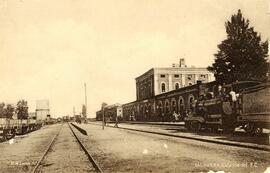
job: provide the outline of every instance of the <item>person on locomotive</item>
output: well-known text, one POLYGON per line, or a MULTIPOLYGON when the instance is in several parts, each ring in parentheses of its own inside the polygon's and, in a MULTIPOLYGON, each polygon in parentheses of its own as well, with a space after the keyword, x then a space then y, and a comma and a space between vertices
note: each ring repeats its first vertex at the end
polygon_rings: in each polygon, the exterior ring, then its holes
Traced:
POLYGON ((221 98, 222 94, 222 86, 220 85, 218 85, 218 89, 217 96, 220 96, 221 98))
POLYGON ((233 89, 233 87, 231 87, 230 89, 230 93, 229 91, 231 105, 233 112, 236 113, 236 109, 237 99, 237 95, 233 89))

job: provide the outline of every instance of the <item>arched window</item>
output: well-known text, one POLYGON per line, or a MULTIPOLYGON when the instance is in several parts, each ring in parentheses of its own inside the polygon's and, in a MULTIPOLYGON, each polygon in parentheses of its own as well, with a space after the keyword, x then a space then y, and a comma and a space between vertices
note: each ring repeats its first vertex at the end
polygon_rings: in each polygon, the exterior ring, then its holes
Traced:
POLYGON ((193 97, 190 97, 189 104, 190 102, 190 109, 192 109, 192 106, 194 99, 193 97))
POLYGON ((193 111, 191 110, 193 110, 193 106, 194 100, 195 99, 193 95, 192 94, 189 96, 188 103, 189 101, 188 106, 189 110, 193 111))
POLYGON ((149 110, 148 109, 148 105, 144 105, 144 119, 147 119, 148 117, 149 110))
POLYGON ((184 98, 181 96, 180 96, 179 100, 178 104, 179 102, 179 111, 180 115, 184 115, 185 111, 185 109, 184 98))
POLYGON ((175 83, 175 89, 179 89, 179 83, 175 83))
POLYGON ((166 101, 165 106, 166 113, 169 113, 170 112, 169 101, 166 101))
POLYGON ((161 92, 165 92, 166 90, 166 85, 167 84, 163 83, 161 85, 161 92))
POLYGON ((162 101, 159 101, 159 102, 157 106, 157 110, 160 115, 161 115, 163 110, 163 106, 162 101))
POLYGON ((176 110, 176 101, 174 100, 172 100, 172 111, 175 112, 176 110))

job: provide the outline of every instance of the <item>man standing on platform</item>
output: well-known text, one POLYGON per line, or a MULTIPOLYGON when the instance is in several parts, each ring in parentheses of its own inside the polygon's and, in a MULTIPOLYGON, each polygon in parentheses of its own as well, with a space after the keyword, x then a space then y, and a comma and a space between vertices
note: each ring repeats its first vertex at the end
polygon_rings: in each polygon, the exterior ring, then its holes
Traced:
POLYGON ((115 123, 114 127, 118 128, 118 116, 116 114, 115 123))

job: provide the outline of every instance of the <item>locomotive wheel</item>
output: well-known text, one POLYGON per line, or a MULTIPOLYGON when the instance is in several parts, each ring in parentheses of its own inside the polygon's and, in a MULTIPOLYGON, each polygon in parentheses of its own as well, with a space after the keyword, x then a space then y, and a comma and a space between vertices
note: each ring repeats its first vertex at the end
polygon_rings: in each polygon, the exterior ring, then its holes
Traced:
POLYGON ((10 140, 8 139, 12 139, 15 135, 14 131, 13 130, 10 130, 6 131, 5 135, 5 139, 10 140))
POLYGON ((227 129, 223 129, 224 133, 229 133, 230 134, 234 132, 234 129, 230 128, 225 128, 227 129))
POLYGON ((191 130, 190 123, 191 122, 185 122, 185 127, 187 130, 191 130))
POLYGON ((219 128, 215 126, 214 126, 210 128, 211 130, 211 132, 216 133, 217 133, 219 128))
POLYGON ((2 134, 2 139, 3 141, 7 140, 6 135, 6 131, 4 130, 2 134))
POLYGON ((194 131, 200 131, 201 129, 201 123, 199 122, 192 122, 191 125, 191 129, 194 131))
POLYGON ((256 135, 261 135, 263 131, 263 129, 261 128, 258 128, 254 129, 253 133, 256 135))
POLYGON ((254 128, 254 124, 250 123, 249 123, 245 125, 244 124, 244 129, 246 132, 247 133, 251 134, 255 131, 254 128))

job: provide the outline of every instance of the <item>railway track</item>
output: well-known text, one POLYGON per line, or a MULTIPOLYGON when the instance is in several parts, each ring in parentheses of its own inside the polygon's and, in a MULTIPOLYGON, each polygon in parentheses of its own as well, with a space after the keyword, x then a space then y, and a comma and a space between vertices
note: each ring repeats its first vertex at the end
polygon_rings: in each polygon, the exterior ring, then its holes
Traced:
POLYGON ((40 165, 42 161, 47 154, 51 148, 58 135, 59 135, 63 126, 63 124, 57 133, 53 138, 47 147, 47 148, 40 159, 39 160, 31 172, 31 173, 35 173, 40 165))
MULTIPOLYGON (((89 167, 93 167, 95 171, 93 172, 98 172, 103 173, 102 169, 100 167, 91 155, 87 150, 86 148, 77 136, 70 124, 68 123, 69 128, 73 135, 76 140, 76 143, 78 143, 80 147, 81 148, 82 148, 84 152, 87 157, 88 161, 89 161, 91 166, 89 167)), ((42 162, 52 148, 57 138, 61 132, 63 127, 63 124, 62 127, 60 129, 50 142, 46 149, 46 150, 41 157, 31 172, 32 173, 40 172, 39 168, 40 168, 42 162)))
MULTIPOLYGON (((256 144, 249 144, 240 142, 228 141, 217 140, 213 139, 209 139, 203 138, 199 136, 198 137, 194 136, 187 136, 179 134, 172 134, 161 132, 152 131, 146 130, 138 129, 123 127, 117 127, 120 129, 131 131, 133 131, 145 133, 160 135, 165 136, 180 138, 188 139, 198 141, 212 143, 224 145, 240 147, 244 148, 248 148, 258 150, 266 151, 270 151, 270 147, 260 146, 262 145, 256 144)), ((116 128, 112 126, 114 125, 106 125, 106 127, 114 128, 116 128)), ((92 123, 90 123, 96 125, 101 126, 100 124, 92 123)))
POLYGON ((96 170, 98 172, 103 173, 102 169, 100 167, 95 160, 91 155, 83 144, 79 139, 73 130, 70 124, 71 123, 68 123, 69 127, 73 134, 80 146, 83 150, 87 156, 89 161, 91 162, 93 166, 96 170))

